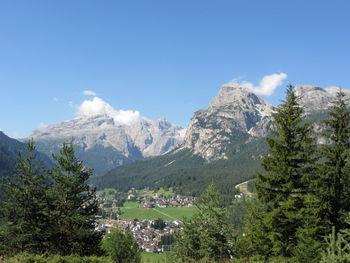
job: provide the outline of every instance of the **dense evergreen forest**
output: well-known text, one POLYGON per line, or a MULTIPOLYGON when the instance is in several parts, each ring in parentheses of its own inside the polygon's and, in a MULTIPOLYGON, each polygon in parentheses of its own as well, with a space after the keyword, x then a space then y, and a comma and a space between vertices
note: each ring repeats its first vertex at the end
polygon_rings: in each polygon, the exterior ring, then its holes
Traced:
POLYGON ((255 139, 246 144, 247 135, 241 134, 239 137, 236 133, 236 142, 230 145, 227 154, 229 160, 220 160, 208 163, 200 157, 193 154, 190 150, 184 149, 179 151, 175 150, 167 154, 153 158, 149 158, 115 168, 103 176, 93 178, 89 181, 99 189, 109 187, 113 187, 120 191, 128 191, 132 186, 141 189, 147 187, 154 189, 171 187, 180 193, 197 196, 205 191, 208 185, 215 180, 216 187, 225 198, 229 201, 237 191, 234 186, 241 182, 254 178, 257 171, 261 170, 259 158, 265 150, 267 146, 263 139, 255 139))

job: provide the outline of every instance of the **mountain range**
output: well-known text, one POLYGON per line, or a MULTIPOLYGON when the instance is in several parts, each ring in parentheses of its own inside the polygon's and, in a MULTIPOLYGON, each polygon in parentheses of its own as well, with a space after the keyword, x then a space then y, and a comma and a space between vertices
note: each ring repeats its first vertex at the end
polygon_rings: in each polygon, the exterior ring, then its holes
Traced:
POLYGON ((131 125, 121 125, 114 121, 113 117, 106 115, 98 115, 94 116, 80 116, 71 120, 66 121, 53 124, 42 130, 35 130, 29 137, 22 140, 34 139, 39 151, 51 156, 52 153, 57 154, 63 143, 72 140, 74 145, 75 151, 78 158, 84 160, 84 164, 90 168, 94 168, 94 174, 98 175, 103 174, 120 165, 126 164, 145 157, 161 155, 171 150, 183 141, 183 137, 185 133, 185 129, 172 124, 164 118, 154 121, 142 119, 131 125))
MULTIPOLYGON (((77 157, 82 160, 86 166, 95 169, 95 177, 91 180, 98 188, 113 187, 123 191, 132 187, 143 188, 174 187, 181 191, 193 194, 200 193, 212 180, 218 185, 222 193, 230 194, 234 185, 245 180, 255 177, 256 172, 260 170, 259 159, 266 149, 265 143, 263 138, 268 135, 272 125, 272 115, 274 108, 271 104, 252 91, 237 84, 231 83, 222 86, 218 94, 210 103, 207 109, 199 110, 193 114, 188 128, 184 129, 171 123, 164 118, 154 121, 142 119, 131 125, 121 125, 115 122, 112 116, 105 115, 87 116, 80 116, 71 120, 53 124, 42 130, 36 130, 28 137, 21 141, 26 141, 33 138, 39 151, 51 156, 52 152, 57 154, 63 142, 73 141, 77 157)), ((326 117, 326 111, 338 92, 339 87, 329 87, 325 89, 310 85, 296 85, 295 92, 300 98, 300 105, 304 107, 304 111, 308 119, 316 124, 316 129, 321 129, 320 121, 326 117)), ((16 147, 14 151, 6 156, 11 156, 12 160, 4 163, 9 163, 13 170, 16 147)), ((344 90, 344 91, 350 99, 350 90, 344 90)), ((1 145, 2 152, 7 148, 1 145)), ((1 160, 5 160, 4 153, 1 160)), ((6 135, 1 134, 0 139, 6 135)))
MULTIPOLYGON (((107 115, 85 116, 80 116, 71 120, 53 124, 42 130, 36 130, 28 137, 19 141, 12 139, 0 131, 0 176, 6 176, 12 174, 15 168, 16 159, 19 151, 26 153, 26 146, 23 142, 33 138, 39 151, 45 154, 37 153, 46 166, 52 165, 49 157, 53 153, 57 154, 63 142, 73 141, 77 157, 84 161, 85 165, 95 169, 95 177, 90 180, 99 188, 113 187, 126 192, 130 187, 145 188, 174 187, 177 191, 189 193, 195 195, 205 189, 210 182, 214 182, 223 194, 231 195, 235 184, 253 178, 260 169, 259 160, 266 148, 264 137, 268 135, 273 123, 272 115, 274 108, 271 104, 252 91, 237 84, 231 83, 222 86, 218 94, 210 103, 207 109, 199 110, 194 113, 187 130, 172 124, 164 118, 154 121, 142 119, 131 125, 121 125, 115 122, 113 117, 107 115)), ((300 98, 299 104, 304 107, 304 112, 308 120, 314 123, 317 131, 322 129, 321 121, 327 117, 327 109, 339 91, 339 87, 328 87, 324 89, 310 85, 296 85, 295 92, 300 98)), ((350 90, 343 90, 350 100, 350 90)))

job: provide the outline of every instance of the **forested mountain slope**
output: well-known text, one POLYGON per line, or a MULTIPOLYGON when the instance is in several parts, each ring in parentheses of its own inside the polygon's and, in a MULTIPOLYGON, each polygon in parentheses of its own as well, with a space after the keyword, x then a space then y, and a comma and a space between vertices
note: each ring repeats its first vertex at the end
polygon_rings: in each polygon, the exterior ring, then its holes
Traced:
MULTIPOLYGON (((27 149, 26 144, 19 141, 11 138, 6 135, 0 131, 0 177, 11 176, 14 172, 19 151, 22 151, 23 156, 27 156, 27 149)), ((49 167, 52 165, 50 158, 46 155, 37 151, 35 153, 37 157, 37 162, 42 161, 44 166, 49 167)))

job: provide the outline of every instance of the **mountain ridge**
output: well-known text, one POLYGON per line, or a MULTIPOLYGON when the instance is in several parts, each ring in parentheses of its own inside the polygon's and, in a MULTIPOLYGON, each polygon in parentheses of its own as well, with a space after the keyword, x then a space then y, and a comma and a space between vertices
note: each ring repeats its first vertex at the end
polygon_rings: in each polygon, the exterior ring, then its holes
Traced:
POLYGON ((42 130, 36 130, 27 138, 21 141, 26 141, 32 138, 37 144, 39 150, 50 155, 53 153, 57 154, 63 142, 72 141, 77 154, 77 157, 84 160, 89 168, 95 168, 95 174, 102 174, 115 167, 124 164, 146 157, 164 154, 175 147, 182 142, 184 129, 178 126, 172 124, 164 118, 154 121, 142 119, 131 125, 121 125, 115 122, 112 116, 105 115, 84 116, 80 116, 70 120, 53 124, 42 130))

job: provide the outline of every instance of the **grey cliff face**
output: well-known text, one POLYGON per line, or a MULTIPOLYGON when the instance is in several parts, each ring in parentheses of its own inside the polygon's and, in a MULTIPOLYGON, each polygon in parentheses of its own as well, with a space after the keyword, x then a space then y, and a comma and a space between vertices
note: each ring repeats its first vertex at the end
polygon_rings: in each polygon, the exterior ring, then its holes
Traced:
POLYGON ((108 167, 111 168, 125 163, 124 158, 132 160, 139 159, 144 157, 160 155, 174 148, 183 141, 184 133, 184 129, 171 123, 165 119, 160 119, 156 121, 152 121, 143 119, 131 125, 119 125, 115 123, 113 118, 106 115, 100 115, 96 116, 81 116, 74 119, 50 125, 43 130, 35 130, 29 138, 33 138, 37 142, 40 150, 49 154, 56 151, 64 141, 70 141, 73 137, 73 144, 78 147, 83 152, 88 153, 89 151, 103 151, 103 149, 109 149, 123 157, 118 159, 110 157, 110 153, 103 155, 101 152, 101 162, 106 162, 108 167))
MULTIPOLYGON (((335 98, 337 93, 341 88, 333 86, 323 89, 317 86, 309 85, 295 85, 295 94, 301 98, 299 104, 304 108, 304 112, 307 114, 317 111, 327 109, 335 98)), ((350 90, 342 89, 345 94, 347 98, 350 98, 350 90)))
POLYGON ((273 106, 251 91, 236 84, 227 84, 222 86, 217 96, 212 101, 206 110, 197 111, 192 118, 186 134, 183 146, 193 150, 194 154, 198 154, 209 161, 228 158, 225 152, 226 148, 230 143, 232 138, 240 134, 248 134, 259 137, 266 135, 271 122, 271 114, 273 110, 273 106))

